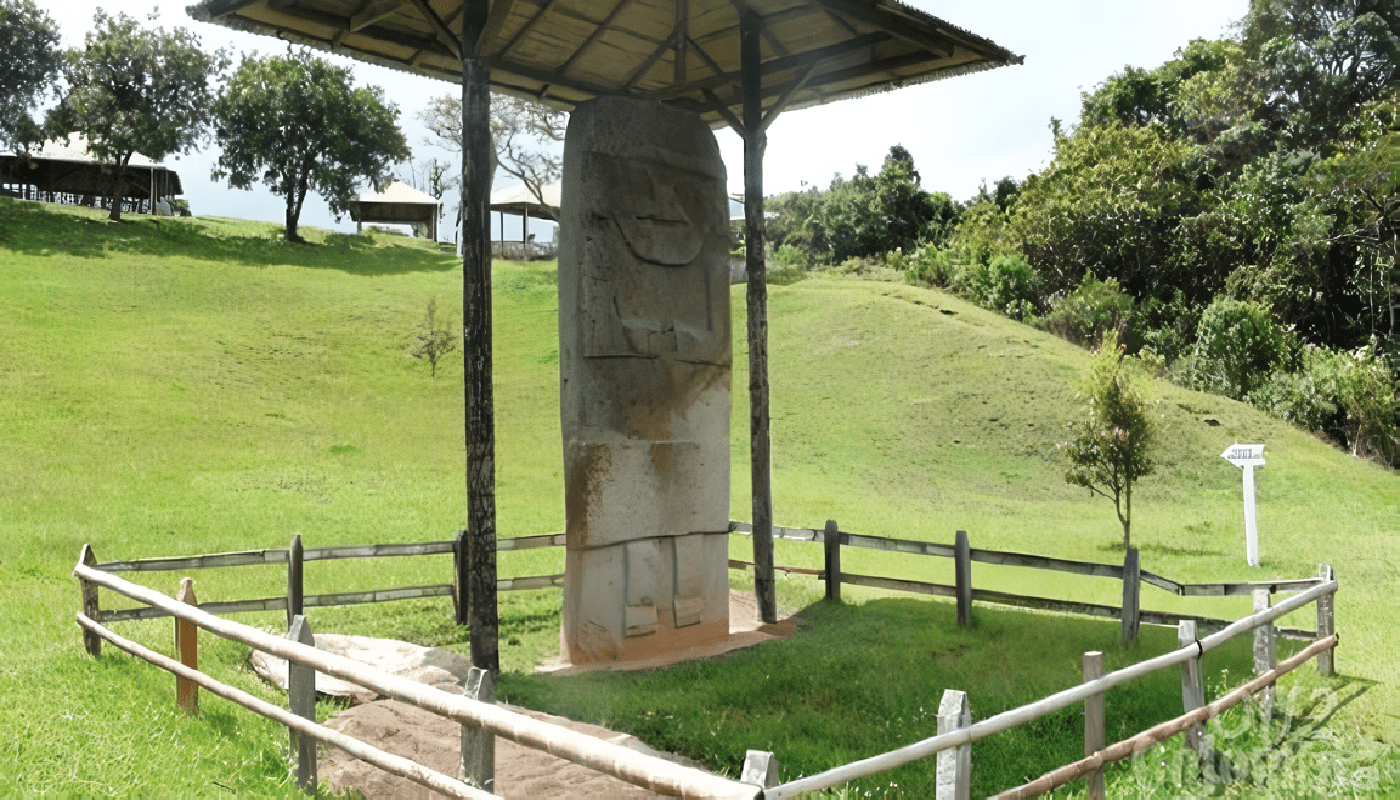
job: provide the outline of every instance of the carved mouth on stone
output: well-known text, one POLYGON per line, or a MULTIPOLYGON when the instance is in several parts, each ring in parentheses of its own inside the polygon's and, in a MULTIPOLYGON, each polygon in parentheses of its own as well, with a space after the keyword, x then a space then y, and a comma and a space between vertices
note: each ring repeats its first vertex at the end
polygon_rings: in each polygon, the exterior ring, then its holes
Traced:
POLYGON ((682 266, 692 263, 698 256, 704 244, 701 229, 683 216, 674 219, 668 216, 645 215, 631 216, 616 217, 619 230, 633 255, 644 262, 664 266, 682 266))

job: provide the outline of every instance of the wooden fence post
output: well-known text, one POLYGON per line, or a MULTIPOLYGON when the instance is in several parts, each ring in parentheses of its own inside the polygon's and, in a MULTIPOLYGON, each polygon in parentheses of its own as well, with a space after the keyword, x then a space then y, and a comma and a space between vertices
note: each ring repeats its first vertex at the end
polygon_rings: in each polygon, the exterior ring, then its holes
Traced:
MULTIPOLYGON (((1254 629, 1253 658, 1255 675, 1261 675, 1275 668, 1275 626, 1271 623, 1267 623, 1254 629)), ((1253 591, 1253 605, 1254 613, 1266 612, 1271 606, 1271 589, 1261 588, 1253 591)), ((1259 694, 1259 700, 1264 710, 1266 718, 1270 717, 1273 709, 1274 692, 1272 685, 1263 688, 1259 694)))
MULTIPOLYGON (((1087 758, 1106 748, 1105 696, 1101 693, 1086 698, 1084 702, 1084 753, 1087 758)), ((1083 681, 1087 683, 1103 676, 1102 652, 1092 651, 1083 654, 1082 665, 1083 681)), ((1088 797, 1092 800, 1104 800, 1105 791, 1102 772, 1097 770, 1086 776, 1088 797)))
MULTIPOLYGON (((98 586, 80 578, 80 585, 82 597, 84 615, 95 621, 101 621, 98 593, 98 586)), ((85 650, 89 655, 96 657, 100 656, 102 639, 96 633, 84 629, 83 637, 85 650)), ((95 567, 97 563, 94 552, 89 544, 84 544, 80 554, 80 563, 89 567, 95 567)))
MULTIPOLYGON (((288 696, 289 710, 294 714, 310 721, 315 721, 316 683, 316 672, 314 668, 288 661, 288 696)), ((314 794, 317 781, 317 749, 315 740, 289 730, 292 757, 293 761, 292 768, 296 784, 308 793, 314 794)), ((314 634, 304 615, 299 614, 293 617, 287 635, 289 640, 315 648, 314 634)))
POLYGON ((957 621, 960 626, 970 626, 972 622, 972 592, 970 546, 967 531, 957 530, 955 536, 955 584, 957 608, 957 621))
MULTIPOLYGON (((180 661, 183 665, 192 669, 198 669, 198 628, 196 624, 187 620, 175 618, 175 647, 180 661)), ((197 714, 198 698, 198 685, 191 681, 176 677, 176 704, 186 713, 192 715, 197 714)), ((192 577, 185 577, 180 580, 179 589, 175 599, 180 602, 197 606, 192 577)))
MULTIPOLYGON (((495 735, 477 725, 462 723, 461 730, 462 773, 465 781, 476 788, 495 794, 494 781, 495 735)), ((494 703, 494 689, 492 672, 473 666, 469 671, 464 687, 466 697, 486 703, 494 703)))
POLYGON ((1138 634, 1140 615, 1140 571, 1138 550, 1132 547, 1126 548, 1124 564, 1121 642, 1126 645, 1134 643, 1138 634))
POLYGON ((779 765, 773 752, 767 751, 747 750, 739 782, 758 786, 765 789, 777 786, 780 782, 780 776, 779 765))
POLYGON ((453 544, 453 598, 455 609, 455 620, 457 625, 467 625, 469 621, 469 570, 470 560, 468 555, 469 547, 466 530, 459 530, 453 544))
POLYGON ((494 530, 488 529, 474 532, 469 538, 469 551, 470 567, 468 601, 470 624, 470 645, 471 661, 473 665, 494 673, 499 671, 496 545, 494 530))
POLYGON ((295 617, 303 614, 303 603, 304 591, 303 574, 304 551, 300 536, 296 534, 290 544, 288 554, 287 581, 287 623, 289 630, 295 617))
MULTIPOLYGON (((971 747, 969 743, 937 753, 936 772, 936 800, 968 800, 970 796, 971 747)), ((972 724, 970 708, 965 691, 944 690, 938 710, 937 733, 941 735, 972 724)))
POLYGON ((827 520, 824 532, 824 542, 826 585, 825 599, 839 603, 841 599, 841 534, 835 520, 827 520))
MULTIPOLYGON (((1181 682, 1182 700, 1184 713, 1188 713, 1205 704, 1204 684, 1199 654, 1196 659, 1186 661, 1181 664, 1181 682)), ((1197 624, 1195 620, 1181 620, 1178 627, 1178 642, 1180 647, 1190 646, 1198 641, 1197 624)), ((1185 730, 1185 738, 1188 748, 1201 754, 1204 737, 1204 724, 1195 722, 1185 730)))
MULTIPOLYGON (((1334 608, 1335 593, 1317 598, 1316 607, 1317 637, 1322 638, 1335 634, 1334 608)), ((1317 656, 1316 667, 1319 675, 1330 676, 1335 675, 1335 664, 1334 659, 1335 647, 1324 651, 1317 656)), ((1334 580, 1335 576, 1331 566, 1327 564, 1321 564, 1319 572, 1319 576, 1324 583, 1334 580)))

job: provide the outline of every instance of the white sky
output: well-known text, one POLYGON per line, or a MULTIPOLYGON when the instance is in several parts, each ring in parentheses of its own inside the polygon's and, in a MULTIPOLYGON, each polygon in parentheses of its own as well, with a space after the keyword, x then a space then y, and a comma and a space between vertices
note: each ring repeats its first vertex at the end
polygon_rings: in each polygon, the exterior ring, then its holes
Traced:
MULTIPOLYGON (((1089 90, 1125 65, 1155 68, 1194 37, 1219 38, 1247 12, 1248 0, 1073 0, 1056 4, 1040 0, 913 0, 911 5, 991 40, 1026 58, 1024 64, 785 114, 771 125, 765 165, 765 194, 797 189, 811 183, 824 188, 836 172, 851 176, 857 163, 877 171, 892 144, 903 144, 913 156, 926 190, 947 192, 960 201, 973 196, 984 179, 990 183, 1008 174, 1020 179, 1042 167, 1049 158, 1051 116, 1071 125, 1077 122, 1080 90, 1089 90)), ((283 222, 284 200, 263 189, 241 191, 209 179, 218 153, 211 147, 168 163, 178 170, 193 212, 283 222)), ((352 65, 358 82, 382 86, 401 111, 400 123, 417 160, 448 155, 424 144, 425 130, 414 116, 433 96, 459 91, 455 85, 334 56, 327 57, 352 65)), ((61 26, 64 46, 80 46, 97 7, 145 20, 155 6, 148 0, 37 0, 61 26)), ((285 42, 193 21, 184 12, 185 0, 163 8, 154 26, 183 26, 199 34, 208 48, 230 46, 239 52, 285 53, 285 42)), ((742 142, 727 129, 715 132, 729 170, 730 193, 742 193, 742 142)), ((300 223, 349 232, 355 228, 347 216, 337 224, 320 197, 308 197, 300 223)), ((507 237, 519 237, 520 219, 506 217, 507 237)), ((547 240, 550 228, 532 224, 531 231, 547 240)))

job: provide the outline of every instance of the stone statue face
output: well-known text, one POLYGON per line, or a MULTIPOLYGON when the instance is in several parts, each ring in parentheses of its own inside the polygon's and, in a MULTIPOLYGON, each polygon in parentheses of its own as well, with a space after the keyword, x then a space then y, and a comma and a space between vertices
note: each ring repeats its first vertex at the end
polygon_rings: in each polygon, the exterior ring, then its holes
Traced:
POLYGON ((591 317, 584 327, 584 356, 596 358, 662 358, 697 364, 729 364, 727 230, 726 206, 713 203, 715 183, 722 197, 723 183, 677 166, 644 159, 632 160, 595 152, 585 154, 584 173, 596 177, 601 190, 588 198, 585 218, 590 231, 582 297, 591 317))

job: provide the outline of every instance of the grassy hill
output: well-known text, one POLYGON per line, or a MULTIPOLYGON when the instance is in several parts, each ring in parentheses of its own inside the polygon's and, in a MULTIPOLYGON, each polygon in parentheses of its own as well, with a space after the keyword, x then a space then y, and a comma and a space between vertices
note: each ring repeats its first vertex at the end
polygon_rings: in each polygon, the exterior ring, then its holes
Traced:
MULTIPOLYGON (((0 200, 0 537, 0 696, 0 792, 216 794, 224 790, 287 795, 281 728, 211 698, 197 721, 174 712, 165 673, 120 656, 86 659, 71 614, 81 606, 70 570, 84 542, 103 560, 284 546, 298 532, 309 546, 446 539, 464 522, 461 361, 438 372, 404 356, 429 300, 460 321, 460 266, 455 258, 406 237, 305 232, 314 247, 287 245, 270 225, 219 219, 102 221, 97 213, 0 200)), ((848 531, 950 542, 955 529, 968 529, 974 546, 1101 561, 1121 560, 1121 534, 1109 504, 1066 485, 1054 450, 1077 411, 1075 389, 1088 357, 1080 349, 935 291, 893 283, 830 279, 770 288, 775 514, 781 524, 816 526, 833 517, 848 531)), ((557 642, 558 592, 524 592, 503 597, 503 685, 514 699, 608 721, 721 766, 772 739, 786 770, 811 770, 927 735, 912 719, 946 687, 968 689, 977 718, 1075 682, 1078 653, 1101 648, 1119 665, 1171 647, 1171 631, 1152 630, 1137 649, 1115 648, 1112 624, 980 609, 974 631, 948 631, 948 605, 852 591, 856 608, 809 608, 809 635, 710 664, 647 676, 594 676, 550 682, 527 673, 557 642), (786 724, 793 696, 847 698, 832 684, 795 680, 782 703, 768 704, 765 677, 831 658, 832 681, 905 687, 860 695, 870 717, 857 724, 848 708, 786 724), (650 713, 670 702, 688 722, 726 704, 746 712, 711 729, 724 747, 707 749, 650 713), (738 694, 706 695, 716 686, 740 686, 738 694), (898 709, 910 718, 888 731, 898 709)), ((1305 577, 1326 560, 1338 571, 1339 679, 1327 688, 1345 701, 1333 724, 1400 742, 1397 579, 1398 477, 1232 401, 1152 382, 1163 431, 1162 466, 1136 494, 1133 537, 1147 569, 1183 582, 1305 577), (1235 441, 1265 441, 1268 466, 1257 473, 1262 569, 1244 566, 1239 472, 1217 455, 1235 441)), ((495 273, 499 525, 504 537, 563 529, 557 403, 557 302, 552 265, 497 263, 495 273)), ((461 649, 465 641, 444 601, 317 610, 315 629, 381 635, 461 649)), ((445 559, 322 562, 308 568, 308 592, 445 582, 445 559)), ((1072 714, 973 752, 977 764, 1007 763, 1009 780, 1073 758, 1072 714)), ((1116 603, 1114 582, 977 565, 977 586, 1116 603)), ((196 574, 201 600, 280 594, 281 571, 258 567, 196 574)), ((736 340, 733 518, 749 519, 744 342, 736 340)), ((950 563, 847 550, 846 570, 948 582, 950 563)), ((1110 703, 1110 733, 1162 717, 1177 678, 1169 674, 1145 695, 1110 703)), ((216 677, 272 699, 246 669, 243 649, 206 637, 202 663, 216 677)), ((1234 618, 1249 613, 1247 598, 1172 598, 1144 588, 1145 606, 1234 618)), ((503 576, 559 571, 557 550, 504 555, 503 576)), ((783 607, 798 610, 819 595, 820 585, 796 577, 779 582, 783 607)), ((122 634, 168 649, 169 621, 122 625, 122 634)), ((778 563, 816 567, 820 548, 779 542, 778 563)), ((157 572, 142 582, 173 595, 176 575, 157 572)), ((242 616, 242 621, 279 628, 280 614, 242 616)), ((1214 664, 1238 670, 1248 654, 1237 650, 1214 664)), ((734 314, 743 319, 743 287, 733 289, 734 314)))

